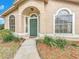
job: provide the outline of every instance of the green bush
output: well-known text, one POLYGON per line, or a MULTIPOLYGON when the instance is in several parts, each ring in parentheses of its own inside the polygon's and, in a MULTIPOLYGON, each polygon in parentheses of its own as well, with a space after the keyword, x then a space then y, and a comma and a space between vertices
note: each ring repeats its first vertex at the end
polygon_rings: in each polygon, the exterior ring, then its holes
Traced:
POLYGON ((4 28, 4 24, 0 24, 0 30, 3 30, 4 28))
POLYGON ((63 48, 67 45, 67 41, 60 38, 59 38, 55 40, 57 47, 62 48, 63 48))
POLYGON ((44 38, 44 43, 50 46, 53 46, 58 47, 62 49, 67 45, 67 41, 60 38, 54 38, 46 36, 44 38))
POLYGON ((50 46, 51 46, 51 42, 52 38, 47 36, 45 36, 44 39, 44 43, 50 46))
POLYGON ((74 43, 72 43, 71 46, 75 47, 79 47, 79 45, 78 45, 74 43))
POLYGON ((7 42, 15 40, 16 38, 13 34, 13 32, 9 30, 5 29, 0 31, 0 35, 4 42, 7 42))

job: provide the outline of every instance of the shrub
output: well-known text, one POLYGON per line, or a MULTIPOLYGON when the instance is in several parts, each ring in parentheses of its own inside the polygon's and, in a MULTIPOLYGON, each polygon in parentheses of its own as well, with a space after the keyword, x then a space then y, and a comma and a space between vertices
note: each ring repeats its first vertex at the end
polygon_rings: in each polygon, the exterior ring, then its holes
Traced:
POLYGON ((74 43, 70 45, 74 47, 79 47, 79 45, 78 45, 74 43))
POLYGON ((58 47, 62 49, 67 45, 67 42, 64 38, 64 40, 60 38, 54 38, 46 36, 44 38, 44 43, 50 46, 53 46, 58 47))
POLYGON ((48 45, 51 46, 51 42, 52 38, 47 36, 46 37, 45 35, 44 40, 43 42, 48 45))
POLYGON ((0 30, 3 30, 4 28, 4 24, 0 24, 0 30))
POLYGON ((19 36, 15 33, 13 33, 14 38, 15 37, 14 41, 17 42, 21 40, 25 40, 23 38, 19 36))
POLYGON ((64 40, 60 38, 58 38, 57 40, 56 38, 56 42, 55 40, 57 47, 62 48, 64 48, 67 44, 67 42, 64 38, 64 40))
POLYGON ((12 31, 5 29, 0 31, 0 35, 2 38, 4 42, 14 41, 13 40, 17 38, 14 36, 12 31))

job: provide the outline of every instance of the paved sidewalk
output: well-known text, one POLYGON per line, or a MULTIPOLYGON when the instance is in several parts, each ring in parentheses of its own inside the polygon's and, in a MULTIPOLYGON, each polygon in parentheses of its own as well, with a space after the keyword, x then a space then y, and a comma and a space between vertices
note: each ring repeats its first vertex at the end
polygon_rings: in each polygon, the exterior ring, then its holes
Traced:
POLYGON ((41 59, 38 53, 36 46, 36 40, 32 39, 28 39, 30 40, 26 40, 22 45, 16 54, 14 58, 15 59, 41 59))

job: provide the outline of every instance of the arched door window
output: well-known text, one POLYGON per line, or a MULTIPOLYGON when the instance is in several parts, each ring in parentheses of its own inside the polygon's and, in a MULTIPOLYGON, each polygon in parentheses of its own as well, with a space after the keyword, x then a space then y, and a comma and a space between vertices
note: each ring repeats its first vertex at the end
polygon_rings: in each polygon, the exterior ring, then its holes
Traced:
POLYGON ((10 30, 15 32, 15 16, 13 15, 12 14, 9 18, 9 26, 10 30))
POLYGON ((33 18, 37 18, 37 15, 35 14, 33 14, 29 17, 33 18))
POLYGON ((68 11, 70 10, 64 9, 63 9, 59 11, 55 18, 55 33, 72 33, 72 27, 73 15, 68 11))

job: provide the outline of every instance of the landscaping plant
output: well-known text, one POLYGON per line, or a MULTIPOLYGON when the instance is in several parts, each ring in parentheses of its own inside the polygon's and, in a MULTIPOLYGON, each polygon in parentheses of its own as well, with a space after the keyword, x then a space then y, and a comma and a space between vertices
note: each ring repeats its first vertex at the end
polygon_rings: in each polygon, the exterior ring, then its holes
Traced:
POLYGON ((44 39, 44 41, 43 42, 48 45, 51 46, 52 37, 45 36, 44 39))
POLYGON ((64 39, 58 38, 54 41, 56 42, 56 46, 62 49, 67 45, 67 41, 64 39))
POLYGON ((5 30, 0 30, 0 36, 3 40, 5 42, 9 42, 14 40, 18 38, 14 36, 12 31, 11 31, 7 29, 3 29, 5 30))
POLYGON ((67 41, 65 39, 59 38, 54 38, 47 36, 45 36, 43 42, 44 40, 44 43, 52 47, 53 46, 58 47, 62 49, 67 45, 67 41))

